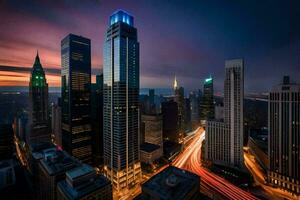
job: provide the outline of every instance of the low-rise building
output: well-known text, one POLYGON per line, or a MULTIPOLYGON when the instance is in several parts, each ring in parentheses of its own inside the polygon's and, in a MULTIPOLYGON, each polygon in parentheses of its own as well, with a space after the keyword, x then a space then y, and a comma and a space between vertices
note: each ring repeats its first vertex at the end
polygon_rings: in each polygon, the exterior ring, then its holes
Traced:
POLYGON ((142 193, 139 199, 148 200, 148 199, 171 200, 190 200, 199 199, 200 193, 200 177, 197 175, 187 171, 177 168, 173 166, 169 166, 169 167, 165 169, 151 178, 146 182, 142 186, 142 193))
POLYGON ((112 186, 110 181, 102 175, 97 177, 95 170, 89 165, 84 164, 66 172, 66 179, 58 183, 57 188, 57 200, 78 200, 89 199, 108 200, 112 200, 112 186))
POLYGON ((73 157, 64 151, 50 149, 49 151, 45 151, 43 159, 40 161, 39 166, 39 171, 37 181, 38 186, 37 189, 37 197, 38 199, 49 200, 53 200, 57 199, 56 194, 57 194, 56 187, 58 182, 65 179, 65 174, 67 171, 79 166, 80 166, 80 163, 73 157))
POLYGON ((158 145, 153 144, 149 143, 144 143, 140 145, 140 158, 141 162, 147 163, 151 164, 154 161, 160 158, 162 155, 161 147, 158 145))

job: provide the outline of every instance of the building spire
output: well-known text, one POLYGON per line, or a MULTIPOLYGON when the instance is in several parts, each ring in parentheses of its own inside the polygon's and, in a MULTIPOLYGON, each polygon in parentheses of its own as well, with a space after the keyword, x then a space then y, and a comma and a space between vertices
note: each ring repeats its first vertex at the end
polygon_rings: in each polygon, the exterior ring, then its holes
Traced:
POLYGON ((176 77, 176 75, 175 75, 173 88, 175 89, 173 90, 177 89, 178 85, 176 77))

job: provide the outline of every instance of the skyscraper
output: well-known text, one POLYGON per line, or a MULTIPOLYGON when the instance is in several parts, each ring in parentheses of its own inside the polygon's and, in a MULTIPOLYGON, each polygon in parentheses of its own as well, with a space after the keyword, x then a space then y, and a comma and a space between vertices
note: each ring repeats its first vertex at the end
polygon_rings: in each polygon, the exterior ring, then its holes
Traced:
POLYGON ((201 105, 201 120, 205 121, 214 119, 214 96, 213 83, 213 79, 214 78, 210 77, 204 80, 203 93, 201 105))
POLYGON ((27 142, 32 143, 41 142, 45 142, 50 141, 49 119, 48 116, 48 86, 45 75, 44 71, 40 62, 39 55, 37 53, 33 67, 31 73, 30 81, 29 86, 29 137, 27 138, 27 142))
POLYGON ((63 149, 73 156, 74 156, 84 162, 91 163, 92 150, 91 143, 91 139, 90 94, 91 72, 91 50, 90 39, 75 35, 70 34, 64 38, 61 43, 61 62, 62 67, 61 74, 62 78, 61 80, 62 88, 61 86, 62 120, 62 141, 63 149))
POLYGON ((183 87, 179 87, 178 82, 175 75, 173 88, 174 90, 174 96, 175 94, 174 101, 177 103, 178 107, 178 111, 179 127, 181 132, 183 132, 185 129, 186 125, 185 116, 186 118, 185 111, 185 104, 184 93, 184 89, 183 87))
POLYGON ((172 101, 165 101, 167 102, 162 102, 161 107, 162 105, 161 111, 162 109, 163 121, 163 139, 166 140, 170 140, 174 142, 178 143, 180 138, 179 136, 178 125, 178 106, 176 102, 172 101))
POLYGON ((190 102, 191 119, 191 120, 193 127, 196 127, 198 125, 199 119, 199 115, 198 98, 196 92, 191 92, 189 96, 190 102))
POLYGON ((300 194, 300 162, 299 158, 300 152, 300 100, 300 84, 290 83, 289 77, 285 76, 282 83, 273 87, 269 95, 269 104, 268 121, 269 131, 268 135, 269 141, 268 146, 269 158, 268 181, 271 185, 285 189, 297 194, 300 194))
POLYGON ((236 59, 234 60, 229 60, 225 62, 225 68, 224 97, 224 103, 225 107, 224 110, 225 120, 224 122, 220 122, 216 120, 212 121, 207 121, 206 124, 207 128, 206 135, 205 155, 206 159, 210 160, 214 163, 222 164, 238 168, 242 168, 243 164, 243 133, 244 129, 243 114, 244 84, 244 66, 242 59, 236 59))
POLYGON ((233 60, 227 60, 225 63, 225 75, 224 90, 225 122, 229 126, 230 130, 230 161, 231 165, 238 166, 243 166, 243 146, 244 124, 244 116, 243 112, 244 112, 243 106, 244 96, 244 61, 241 59, 235 59, 233 60))
POLYGON ((93 159, 94 163, 92 163, 96 166, 103 165, 103 74, 96 76, 96 83, 91 84, 91 113, 92 123, 91 121, 93 132, 92 146, 93 148, 93 159))
POLYGON ((139 157, 139 44, 137 36, 137 30, 134 26, 134 18, 130 15, 122 10, 118 10, 111 15, 108 29, 107 30, 104 45, 104 61, 103 70, 104 74, 103 113, 104 127, 103 131, 104 137, 104 168, 105 174, 112 182, 114 187, 118 192, 135 186, 140 181, 141 175, 141 171, 139 157))

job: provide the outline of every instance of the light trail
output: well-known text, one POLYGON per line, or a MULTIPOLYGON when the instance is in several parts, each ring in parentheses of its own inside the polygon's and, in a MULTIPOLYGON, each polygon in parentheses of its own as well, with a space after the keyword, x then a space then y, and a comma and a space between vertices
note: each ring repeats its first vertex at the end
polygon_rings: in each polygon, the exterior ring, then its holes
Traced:
POLYGON ((258 198, 249 193, 228 182, 228 181, 210 172, 201 166, 201 151, 202 143, 205 137, 205 131, 202 129, 197 129, 197 131, 194 135, 193 141, 189 144, 187 148, 177 157, 172 164, 177 167, 187 170, 199 175, 201 178, 201 186, 208 190, 213 194, 217 193, 220 196, 225 199, 242 200, 254 200, 258 198))

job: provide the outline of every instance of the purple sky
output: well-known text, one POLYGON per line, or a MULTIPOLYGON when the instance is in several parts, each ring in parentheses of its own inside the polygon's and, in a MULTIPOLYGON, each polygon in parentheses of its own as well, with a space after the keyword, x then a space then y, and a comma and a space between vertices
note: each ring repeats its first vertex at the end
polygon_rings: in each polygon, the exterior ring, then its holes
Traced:
POLYGON ((32 66, 37 48, 40 56, 44 68, 56 68, 45 72, 49 72, 47 78, 50 86, 59 86, 60 52, 60 42, 67 34, 72 33, 85 36, 92 40, 92 66, 97 73, 102 67, 102 49, 105 31, 108 25, 108 17, 117 9, 126 10, 134 16, 140 44, 141 76, 141 87, 171 87, 175 73, 180 83, 179 84, 190 90, 202 87, 202 81, 211 74, 215 79, 215 91, 223 91, 224 69, 224 63, 226 59, 241 57, 245 59, 245 84, 246 92, 261 92, 268 91, 272 85, 277 84, 283 75, 288 74, 295 81, 300 82, 300 24, 299 3, 287 3, 287 1, 260 1, 246 0, 242 1, 234 0, 191 1, 169 0, 95 0, 85 1, 81 0, 43 1, 28 1, 0 0, 0 66, 0 86, 9 85, 13 86, 22 85, 27 85, 28 77, 28 68, 32 66))

